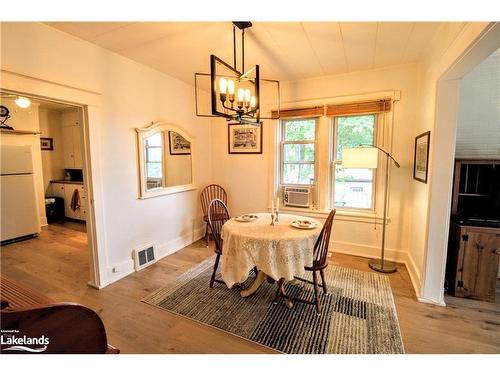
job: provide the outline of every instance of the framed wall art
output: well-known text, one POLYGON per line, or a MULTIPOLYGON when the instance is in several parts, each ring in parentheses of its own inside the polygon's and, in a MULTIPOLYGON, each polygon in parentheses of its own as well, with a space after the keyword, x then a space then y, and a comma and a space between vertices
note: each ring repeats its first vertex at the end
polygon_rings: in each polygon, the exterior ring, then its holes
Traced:
POLYGON ((428 131, 419 135, 415 138, 414 163, 413 178, 418 181, 425 183, 427 183, 428 171, 429 156, 430 144, 430 131, 428 131))
POLYGON ((234 123, 228 125, 228 154, 262 154, 263 124, 261 122, 259 126, 234 123))
POLYGON ((54 150, 53 145, 53 138, 40 138, 41 150, 51 151, 54 150))
POLYGON ((169 149, 170 155, 191 155, 191 143, 188 141, 181 135, 173 131, 169 131, 169 149))

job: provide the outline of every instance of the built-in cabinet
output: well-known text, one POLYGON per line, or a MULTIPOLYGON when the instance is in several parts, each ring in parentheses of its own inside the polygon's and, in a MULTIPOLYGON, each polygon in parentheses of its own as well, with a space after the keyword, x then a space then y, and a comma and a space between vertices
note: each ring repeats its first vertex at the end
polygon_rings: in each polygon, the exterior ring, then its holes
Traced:
POLYGON ((473 160, 457 159, 455 163, 454 185, 451 210, 452 214, 451 220, 446 271, 446 280, 448 288, 448 293, 458 297, 465 297, 493 302, 495 299, 497 279, 499 273, 500 251, 500 160, 473 160))
POLYGON ((82 155, 82 140, 81 133, 82 131, 80 113, 79 111, 64 112, 61 117, 62 129, 63 161, 64 169, 82 169, 83 164, 82 155))
POLYGON ((65 210, 65 217, 78 220, 86 220, 87 205, 86 200, 86 196, 84 188, 82 184, 52 182, 51 185, 52 191, 52 195, 56 197, 60 197, 64 199, 65 210), (73 195, 76 189, 77 190, 80 198, 80 208, 73 210, 71 207, 71 203, 73 195))
POLYGON ((500 255, 500 230, 496 228, 491 228, 464 226, 453 223, 451 227, 449 243, 448 259, 447 264, 447 280, 449 284, 449 293, 455 296, 483 300, 492 302, 495 301, 496 286, 500 255))

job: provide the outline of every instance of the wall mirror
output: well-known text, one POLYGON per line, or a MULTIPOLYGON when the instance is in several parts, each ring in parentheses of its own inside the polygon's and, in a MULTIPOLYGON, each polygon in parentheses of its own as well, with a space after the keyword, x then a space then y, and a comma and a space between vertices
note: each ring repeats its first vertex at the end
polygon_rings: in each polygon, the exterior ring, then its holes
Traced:
POLYGON ((189 135, 186 131, 177 125, 161 122, 145 127, 136 129, 137 135, 139 159, 140 198, 146 198, 196 189, 193 183, 192 164, 193 137, 189 135))

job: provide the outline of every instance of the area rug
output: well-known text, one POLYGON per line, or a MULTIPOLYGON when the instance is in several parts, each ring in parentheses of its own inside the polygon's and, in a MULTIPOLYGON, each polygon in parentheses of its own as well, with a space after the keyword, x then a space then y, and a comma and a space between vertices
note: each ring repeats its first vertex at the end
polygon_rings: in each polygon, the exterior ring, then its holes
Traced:
MULTIPOLYGON (((297 354, 375 354, 404 353, 401 335, 392 293, 388 277, 383 275, 330 265, 325 271, 328 289, 328 295, 321 293, 322 315, 317 317, 314 305, 296 303, 290 310, 282 300, 277 305, 273 303, 277 285, 264 282, 254 295, 243 299, 239 294, 240 288, 229 289, 223 284, 215 283, 213 289, 208 288, 214 261, 211 257, 181 276, 174 282, 159 289, 142 300, 144 302, 244 338, 284 353, 297 354)), ((302 297, 313 300, 313 288, 306 283, 286 284, 285 289, 288 295, 298 295, 302 289, 302 297)), ((245 283, 247 287, 253 280, 253 275, 245 283)), ((308 277, 307 272, 303 276, 308 277)))

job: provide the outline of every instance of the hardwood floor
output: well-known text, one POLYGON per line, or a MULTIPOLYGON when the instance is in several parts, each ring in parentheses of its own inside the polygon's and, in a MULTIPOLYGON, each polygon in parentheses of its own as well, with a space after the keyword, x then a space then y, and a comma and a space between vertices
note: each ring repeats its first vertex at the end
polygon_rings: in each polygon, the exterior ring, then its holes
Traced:
MULTIPOLYGON (((87 286, 88 274, 88 259, 85 229, 81 224, 70 223, 63 225, 50 225, 43 230, 39 238, 4 246, 1 250, 1 269, 2 273, 40 291, 55 300, 77 302, 94 309, 103 319, 110 343, 121 349, 122 353, 269 353, 274 351, 259 345, 140 302, 143 297, 177 277, 190 268, 211 255, 212 251, 206 248, 203 239, 141 271, 133 274, 99 291, 87 286)), ((403 265, 398 265, 398 272, 389 275, 400 323, 406 353, 500 353, 500 303, 495 304, 452 297, 446 297, 447 308, 417 302, 407 270, 403 265)), ((330 259, 331 263, 371 272, 365 258, 333 253, 330 259)), ((500 294, 497 289, 497 301, 500 301, 500 294)))

